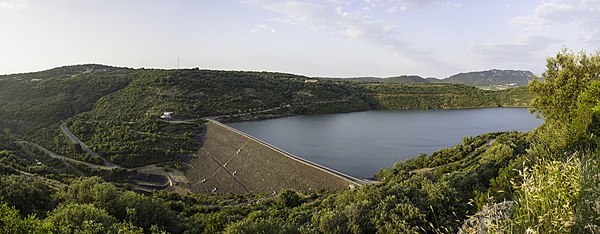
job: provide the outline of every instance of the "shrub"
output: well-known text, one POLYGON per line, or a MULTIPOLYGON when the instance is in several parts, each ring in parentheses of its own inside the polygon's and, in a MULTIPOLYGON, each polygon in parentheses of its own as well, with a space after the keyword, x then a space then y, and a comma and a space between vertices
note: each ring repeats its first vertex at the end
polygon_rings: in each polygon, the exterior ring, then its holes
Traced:
POLYGON ((581 164, 579 159, 574 154, 564 162, 560 161, 546 161, 542 160, 532 166, 521 171, 521 175, 523 183, 516 186, 517 192, 515 209, 511 220, 512 232, 517 233, 521 233, 533 231, 536 233, 570 233, 574 223, 574 208, 580 189, 580 172, 581 164))

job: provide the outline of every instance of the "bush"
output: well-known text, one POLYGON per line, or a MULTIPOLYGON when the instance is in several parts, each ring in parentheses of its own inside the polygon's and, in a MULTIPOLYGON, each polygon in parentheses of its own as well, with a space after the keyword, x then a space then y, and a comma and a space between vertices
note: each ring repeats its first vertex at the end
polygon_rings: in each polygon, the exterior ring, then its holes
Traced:
POLYGON ((575 225, 573 228, 573 233, 600 233, 600 189, 598 189, 598 185, 600 185, 600 150, 586 155, 583 158, 581 173, 581 189, 579 192, 579 197, 575 209, 575 225))
POLYGON ((45 221, 49 224, 54 227, 54 230, 59 233, 108 233, 111 226, 116 223, 116 219, 108 214, 105 210, 99 209, 90 204, 69 204, 65 205, 62 205, 51 212, 45 221))
POLYGON ((523 183, 517 186, 517 192, 515 209, 511 221, 512 231, 515 233, 523 233, 530 229, 536 233, 570 233, 574 223, 574 209, 580 190, 580 174, 581 164, 579 159, 573 155, 566 162, 556 161, 541 161, 529 168, 525 168, 521 173, 523 183))

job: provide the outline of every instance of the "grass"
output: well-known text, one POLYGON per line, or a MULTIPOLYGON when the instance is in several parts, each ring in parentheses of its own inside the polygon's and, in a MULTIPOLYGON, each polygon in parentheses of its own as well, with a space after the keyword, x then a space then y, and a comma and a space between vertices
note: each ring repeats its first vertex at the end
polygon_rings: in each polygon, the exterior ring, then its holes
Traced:
POLYGON ((517 192, 516 199, 516 205, 509 224, 503 232, 520 233, 570 233, 575 223, 575 205, 580 194, 581 182, 580 178, 581 172, 581 161, 576 153, 562 161, 543 159, 529 167, 525 167, 520 173, 522 184, 516 185, 517 192))
POLYGON ((495 233, 600 233, 600 190, 598 186, 600 182, 600 150, 588 151, 582 153, 576 152, 561 160, 557 160, 556 157, 536 157, 537 161, 519 172, 522 183, 513 184, 516 190, 515 200, 516 204, 510 219, 505 223, 495 225, 490 230, 495 233))
POLYGON ((579 198, 576 205, 575 212, 575 224, 573 228, 573 233, 600 233, 600 189, 598 189, 598 185, 600 185, 600 151, 596 151, 596 152, 584 155, 581 172, 581 188, 579 194, 579 198))

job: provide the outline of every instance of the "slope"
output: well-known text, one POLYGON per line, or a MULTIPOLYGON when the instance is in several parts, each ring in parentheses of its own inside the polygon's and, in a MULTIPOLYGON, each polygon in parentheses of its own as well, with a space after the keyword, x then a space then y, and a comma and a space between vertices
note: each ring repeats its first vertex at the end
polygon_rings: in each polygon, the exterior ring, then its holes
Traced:
POLYGON ((501 85, 514 84, 514 86, 522 86, 527 85, 528 82, 533 79, 533 73, 528 71, 512 70, 501 70, 494 69, 490 70, 462 73, 456 74, 449 77, 439 81, 445 83, 449 83, 462 84, 474 86, 484 86, 501 85))
POLYGON ((133 75, 132 70, 92 64, 62 67, 40 72, 0 76, 0 115, 4 117, 0 119, 0 129, 6 128, 20 134, 31 135, 43 128, 53 124, 59 123, 76 114, 90 110, 92 106, 99 98, 124 87, 132 80, 133 75))
POLYGON ((504 90, 494 91, 490 91, 464 85, 456 84, 415 84, 411 85, 401 84, 363 84, 362 87, 374 93, 377 99, 380 109, 396 110, 403 109, 449 109, 472 108, 503 107, 527 107, 531 99, 531 95, 526 87, 522 87, 504 90))
MULTIPOLYGON (((137 77, 126 87, 99 99, 91 111, 77 115, 68 122, 68 127, 84 142, 100 155, 115 163, 127 167, 134 167, 157 163, 181 160, 177 157, 193 154, 198 149, 200 130, 203 122, 198 119, 205 117, 238 118, 251 118, 310 113, 325 113, 367 110, 371 108, 371 97, 349 85, 326 81, 315 83, 304 82, 309 78, 288 74, 260 72, 217 71, 193 69, 184 70, 140 70, 137 77), (180 121, 164 121, 158 117, 164 112, 173 112, 173 118, 180 121)), ((63 139, 61 149, 56 149, 60 153, 84 160, 97 160, 88 155, 74 152, 68 146, 68 142, 63 139)))
POLYGON ((187 165, 186 173, 190 183, 190 190, 195 193, 233 193, 242 194, 280 191, 281 187, 298 191, 308 192, 320 190, 333 191, 339 191, 359 185, 349 177, 319 166, 306 162, 236 130, 214 121, 210 121, 206 125, 207 131, 204 137, 202 148, 197 152, 187 165))

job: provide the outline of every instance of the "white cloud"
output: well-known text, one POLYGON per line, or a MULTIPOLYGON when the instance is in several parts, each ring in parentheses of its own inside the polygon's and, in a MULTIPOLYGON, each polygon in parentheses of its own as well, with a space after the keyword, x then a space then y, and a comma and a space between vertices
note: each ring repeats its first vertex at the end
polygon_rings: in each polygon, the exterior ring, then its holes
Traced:
POLYGON ((263 24, 258 24, 260 25, 256 25, 252 30, 251 28, 250 32, 254 32, 252 33, 262 31, 267 29, 267 26, 263 24))
POLYGON ((0 1, 0 8, 5 8, 15 10, 27 8, 29 7, 29 1, 27 0, 7 0, 9 1, 3 0, 5 1, 0 1))
MULTIPOLYGON (((276 13, 280 17, 267 20, 296 25, 304 26, 313 30, 324 30, 331 34, 340 34, 356 40, 362 40, 389 47, 395 51, 405 56, 418 57, 422 57, 430 54, 427 50, 418 48, 416 45, 402 40, 402 35, 394 26, 380 21, 374 20, 365 12, 363 4, 371 5, 374 7, 387 7, 391 4, 421 5, 423 1, 411 0, 363 0, 350 2, 341 0, 332 0, 326 3, 320 3, 310 2, 306 0, 288 1, 264 0, 246 0, 245 3, 276 13)), ((426 2, 435 3, 439 1, 424 1, 426 2)))
POLYGON ((510 24, 524 32, 529 32, 539 34, 555 34, 562 29, 568 27, 575 27, 579 29, 579 38, 587 38, 586 42, 590 44, 597 43, 600 39, 600 28, 597 26, 600 25, 600 0, 544 0, 534 9, 532 13, 528 15, 515 17, 511 20, 510 24))
POLYGON ((264 24, 257 24, 259 25, 255 25, 250 31, 252 33, 260 32, 262 31, 269 32, 273 33, 276 32, 276 29, 272 27, 268 26, 264 24))
POLYGON ((367 6, 369 8, 381 8, 386 9, 386 11, 390 13, 403 12, 411 10, 424 8, 430 6, 448 8, 458 8, 462 6, 462 4, 450 1, 434 0, 362 0, 367 6))
POLYGON ((328 19, 327 15, 330 15, 330 13, 325 5, 301 1, 286 1, 264 0, 249 0, 243 2, 276 13, 283 16, 279 18, 269 19, 269 21, 273 21, 305 26, 314 29, 320 29, 324 27, 328 19))
POLYGON ((586 47, 595 49, 600 41, 600 0, 542 0, 529 14, 515 17, 508 23, 516 30, 516 34, 507 42, 480 43, 471 45, 470 50, 474 53, 484 57, 486 62, 493 64, 530 67, 534 69, 539 69, 545 58, 563 45, 575 50, 584 49, 578 47, 586 47))
POLYGON ((538 36, 534 36, 515 40, 507 43, 496 43, 474 44, 470 46, 471 51, 477 54, 481 55, 498 63, 515 62, 528 62, 536 60, 538 58, 537 53, 543 50, 552 44, 558 42, 557 40, 547 37, 538 36))

